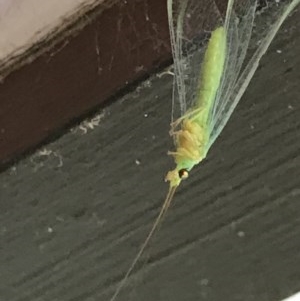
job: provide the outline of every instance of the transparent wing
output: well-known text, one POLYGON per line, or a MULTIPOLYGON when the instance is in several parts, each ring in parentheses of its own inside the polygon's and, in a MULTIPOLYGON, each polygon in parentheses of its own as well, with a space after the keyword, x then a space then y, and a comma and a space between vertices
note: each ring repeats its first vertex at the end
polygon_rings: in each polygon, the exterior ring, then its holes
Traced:
POLYGON ((218 25, 223 24, 221 15, 214 1, 208 0, 168 0, 168 14, 170 34, 174 63, 174 73, 175 71, 173 90, 173 105, 172 120, 176 119, 184 115, 187 110, 192 107, 199 84, 201 71, 201 64, 206 47, 211 31, 215 29, 218 25))
MULTIPOLYGON (((224 75, 224 80, 216 98, 215 105, 210 120, 210 135, 208 149, 219 135, 228 121, 232 113, 245 91, 257 68, 261 58, 267 50, 275 35, 286 18, 300 2, 300 0, 296 0, 281 2, 275 1, 269 2, 268 11, 256 17, 254 26, 258 29, 251 37, 252 24, 255 11, 255 1, 249 1, 248 14, 246 11, 243 18, 239 19, 242 10, 238 5, 235 6, 229 23, 232 23, 236 18, 240 20, 235 32, 235 37, 230 44, 228 50, 228 61, 224 75), (247 50, 252 53, 247 53, 247 60, 243 63, 247 50), (250 36, 251 36, 250 49, 248 47, 250 36), (237 54, 236 58, 233 57, 237 54)), ((235 27, 235 24, 229 26, 229 32, 232 30, 231 27, 235 27)))
MULTIPOLYGON (((227 50, 225 63, 222 78, 208 122, 208 127, 211 137, 211 131, 213 131, 215 124, 220 118, 229 97, 232 92, 237 80, 245 58, 251 36, 255 14, 257 0, 241 0, 239 1, 229 1, 228 5, 228 9, 225 22, 225 26, 227 37, 227 50)), ((209 146, 213 143, 212 141, 209 146)))

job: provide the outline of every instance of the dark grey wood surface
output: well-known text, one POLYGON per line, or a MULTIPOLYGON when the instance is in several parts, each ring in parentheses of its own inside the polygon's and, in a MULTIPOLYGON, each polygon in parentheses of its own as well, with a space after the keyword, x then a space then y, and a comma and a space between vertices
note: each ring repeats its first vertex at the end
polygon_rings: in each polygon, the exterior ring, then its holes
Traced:
MULTIPOLYGON (((300 290, 300 110, 300 31, 298 11, 284 26, 273 43, 245 94, 225 129, 210 151, 206 160, 192 172, 190 177, 180 188, 168 215, 118 299, 125 301, 193 301, 197 300, 224 301, 277 301, 300 290)), ((1 174, 0 229, 0 301, 104 301, 109 299, 148 232, 168 189, 163 180, 165 174, 173 163, 166 153, 172 146, 168 133, 170 117, 172 76, 165 75, 161 77, 155 76, 126 96, 100 112, 99 124, 85 132, 86 123, 70 132, 1 174)))

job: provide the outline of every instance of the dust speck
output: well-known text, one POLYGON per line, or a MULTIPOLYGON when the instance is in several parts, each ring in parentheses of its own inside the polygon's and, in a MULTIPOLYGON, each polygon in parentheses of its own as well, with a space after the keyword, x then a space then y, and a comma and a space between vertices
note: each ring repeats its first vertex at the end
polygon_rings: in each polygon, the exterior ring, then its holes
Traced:
POLYGON ((237 233, 238 237, 242 238, 245 237, 245 232, 241 231, 238 231, 237 233))
POLYGON ((71 132, 75 132, 75 134, 78 130, 78 129, 83 133, 81 134, 86 134, 89 130, 93 130, 97 127, 98 127, 101 121, 104 117, 105 116, 105 112, 103 110, 102 112, 93 117, 89 119, 87 119, 81 122, 78 127, 71 129, 71 132))
POLYGON ((55 166, 51 166, 54 167, 59 168, 63 166, 63 159, 59 152, 51 150, 52 149, 43 148, 35 153, 35 154, 31 156, 30 160, 31 162, 34 166, 34 171, 36 171, 45 166, 45 165, 47 162, 50 168, 50 164, 54 161, 52 161, 53 159, 55 162, 55 166))
POLYGON ((10 169, 9 174, 10 172, 10 175, 16 174, 17 172, 17 167, 16 166, 12 166, 10 169))

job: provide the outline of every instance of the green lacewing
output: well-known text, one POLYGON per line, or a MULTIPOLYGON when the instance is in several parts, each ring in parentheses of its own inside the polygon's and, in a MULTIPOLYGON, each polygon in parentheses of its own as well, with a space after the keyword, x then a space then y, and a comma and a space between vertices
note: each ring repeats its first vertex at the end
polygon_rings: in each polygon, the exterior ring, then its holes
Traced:
POLYGON ((174 140, 175 150, 168 153, 174 157, 176 167, 166 175, 166 179, 169 183, 169 190, 160 212, 143 244, 124 277, 118 286, 110 301, 114 301, 137 263, 154 232, 164 216, 181 181, 187 178, 190 170, 204 159, 213 143, 222 131, 250 82, 258 66, 261 59, 284 21, 300 2, 300 0, 278 1, 269 1, 268 6, 269 15, 262 16, 260 22, 264 21, 267 29, 254 33, 254 26, 256 30, 261 24, 256 20, 259 0, 229 0, 224 14, 221 13, 217 4, 218 0, 167 0, 169 26, 175 74, 174 79, 172 103, 172 120, 170 133, 174 140), (255 46, 249 47, 255 38, 260 41, 255 46))

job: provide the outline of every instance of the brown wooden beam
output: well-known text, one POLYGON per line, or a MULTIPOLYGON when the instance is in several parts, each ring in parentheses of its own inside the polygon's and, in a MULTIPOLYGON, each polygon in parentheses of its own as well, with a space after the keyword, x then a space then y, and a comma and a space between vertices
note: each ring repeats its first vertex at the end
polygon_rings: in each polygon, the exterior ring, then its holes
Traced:
MULTIPOLYGON (((156 0, 118 1, 115 5, 103 10, 105 3, 98 6, 89 14, 85 14, 78 22, 91 22, 74 36, 70 35, 53 48, 45 52, 29 64, 25 65, 7 76, 0 87, 0 162, 2 166, 51 137, 83 114, 87 113, 101 105, 116 93, 147 74, 171 59, 167 19, 166 1, 156 0)), ((37 51, 37 46, 31 51, 37 51)), ((67 29, 72 33, 72 28, 67 29)))

